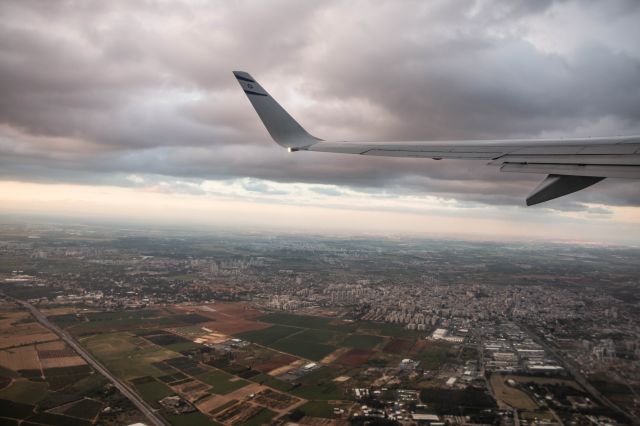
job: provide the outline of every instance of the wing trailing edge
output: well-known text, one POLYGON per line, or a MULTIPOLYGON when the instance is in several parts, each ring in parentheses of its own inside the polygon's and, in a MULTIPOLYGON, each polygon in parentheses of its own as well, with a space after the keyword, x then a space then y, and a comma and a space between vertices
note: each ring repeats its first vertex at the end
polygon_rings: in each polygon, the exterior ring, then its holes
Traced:
POLYGON ((602 177, 578 176, 565 175, 548 175, 526 199, 526 205, 531 206, 582 190, 599 182, 606 178, 602 177))

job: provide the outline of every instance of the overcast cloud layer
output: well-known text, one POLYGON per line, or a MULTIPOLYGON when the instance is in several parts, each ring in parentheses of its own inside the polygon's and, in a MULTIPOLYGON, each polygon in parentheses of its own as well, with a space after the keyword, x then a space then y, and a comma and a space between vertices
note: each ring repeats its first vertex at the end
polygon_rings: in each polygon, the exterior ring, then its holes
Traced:
MULTIPOLYGON (((464 203, 518 204, 542 177, 504 174, 479 162, 435 162, 426 160, 367 158, 326 154, 289 154, 272 143, 230 71, 237 69, 249 71, 312 133, 324 139, 362 139, 389 140, 619 135, 640 133, 640 5, 639 1, 434 1, 396 2, 206 1, 15 1, 0 2, 0 178, 24 181, 127 185, 144 185, 151 176, 190 181, 253 178, 255 192, 269 192, 266 181, 332 184, 356 190, 404 194, 435 194, 464 203)), ((586 208, 581 202, 640 206, 638 182, 608 180, 593 188, 552 204, 555 208, 568 210, 586 208)))

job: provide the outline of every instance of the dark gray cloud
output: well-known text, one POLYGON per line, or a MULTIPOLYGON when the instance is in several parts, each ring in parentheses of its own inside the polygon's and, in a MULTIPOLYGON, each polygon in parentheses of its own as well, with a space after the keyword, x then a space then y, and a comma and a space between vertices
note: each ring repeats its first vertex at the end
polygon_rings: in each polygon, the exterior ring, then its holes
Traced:
MULTIPOLYGON (((330 183, 373 191, 381 187, 401 193, 433 193, 467 202, 501 205, 519 203, 540 177, 503 174, 478 162, 435 162, 426 160, 369 158, 303 153, 290 155, 272 144, 230 72, 235 68, 252 72, 310 131, 324 138, 385 140, 533 137, 555 135, 579 136, 640 133, 640 48, 634 40, 640 39, 638 2, 505 1, 363 2, 299 2, 295 0, 219 2, 56 2, 15 0, 0 3, 0 177, 29 181, 74 182, 127 185, 124 174, 154 174, 193 179, 223 179, 247 177, 285 182, 330 183)), ((554 203, 551 207, 561 210, 585 209, 585 202, 602 202, 612 205, 640 205, 636 183, 604 182, 573 197, 573 204, 554 203)), ((254 181, 251 191, 271 190, 254 181)))

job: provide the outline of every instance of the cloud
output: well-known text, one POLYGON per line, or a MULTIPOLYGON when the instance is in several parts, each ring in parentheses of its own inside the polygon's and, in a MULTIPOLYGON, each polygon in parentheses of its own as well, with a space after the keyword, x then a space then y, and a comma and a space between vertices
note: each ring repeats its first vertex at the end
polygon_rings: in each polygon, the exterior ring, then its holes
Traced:
MULTIPOLYGON (((502 174, 480 162, 437 162, 413 159, 391 159, 303 153, 289 154, 273 144, 231 74, 232 69, 250 70, 305 127, 321 138, 389 140, 569 136, 640 133, 640 47, 632 41, 640 38, 640 9, 635 1, 599 2, 552 1, 487 1, 379 2, 374 7, 363 1, 304 2, 280 0, 268 4, 254 1, 222 2, 67 2, 3 1, 0 8, 0 178, 27 181, 141 185, 125 176, 165 176, 167 181, 190 182, 181 189, 198 193, 201 182, 245 179, 244 188, 251 193, 280 194, 270 182, 310 184, 317 194, 340 196, 338 186, 368 193, 371 197, 429 195, 454 200, 461 206, 490 205, 518 205, 541 177, 502 174)), ((551 204, 545 208, 588 211, 593 204, 640 206, 638 187, 621 181, 605 182, 571 197, 573 204, 551 204)), ((177 190, 159 185, 155 191, 177 190)))

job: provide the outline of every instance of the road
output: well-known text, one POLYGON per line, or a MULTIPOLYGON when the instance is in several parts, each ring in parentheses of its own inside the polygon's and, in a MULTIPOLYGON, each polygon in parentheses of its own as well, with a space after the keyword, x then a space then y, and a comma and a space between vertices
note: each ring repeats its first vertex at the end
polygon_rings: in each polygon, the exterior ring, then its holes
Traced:
POLYGON ((148 403, 141 398, 125 383, 113 375, 69 334, 51 322, 38 310, 34 306, 27 302, 16 299, 11 299, 30 311, 37 321, 57 335, 79 354, 83 359, 97 371, 104 376, 126 397, 144 414, 153 425, 160 426, 167 426, 170 424, 153 409, 148 403))

